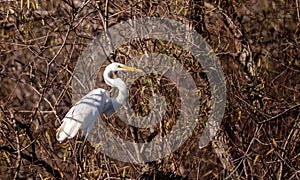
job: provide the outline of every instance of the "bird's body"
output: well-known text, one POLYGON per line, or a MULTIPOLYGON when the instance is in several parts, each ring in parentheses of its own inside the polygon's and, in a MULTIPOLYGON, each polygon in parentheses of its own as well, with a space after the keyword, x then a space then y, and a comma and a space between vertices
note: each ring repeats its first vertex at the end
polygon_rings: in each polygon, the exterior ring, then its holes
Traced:
MULTIPOLYGON (((62 121, 62 125, 58 128, 57 133, 57 140, 60 142, 67 138, 73 138, 81 128, 82 134, 87 135, 93 129, 91 129, 94 123, 103 112, 106 109, 109 109, 112 105, 111 99, 106 97, 109 97, 108 93, 103 89, 99 88, 100 89, 95 89, 86 95, 69 110, 62 121), (101 109, 97 107, 103 107, 104 109, 101 109)), ((113 111, 109 113, 106 114, 109 114, 113 112, 113 111)))
POLYGON ((106 68, 103 74, 104 79, 106 83, 112 87, 116 87, 120 90, 117 98, 110 98, 109 94, 106 90, 99 88, 93 90, 86 95, 69 110, 62 121, 61 126, 57 130, 56 138, 60 143, 67 138, 70 139, 76 135, 79 130, 82 130, 82 135, 88 136, 92 129, 95 121, 100 117, 103 113, 108 115, 112 114, 115 110, 119 109, 128 97, 127 88, 125 84, 122 80, 118 78, 114 79, 110 78, 109 76, 112 71, 132 71, 141 72, 141 70, 132 68, 119 63, 112 63, 106 68))

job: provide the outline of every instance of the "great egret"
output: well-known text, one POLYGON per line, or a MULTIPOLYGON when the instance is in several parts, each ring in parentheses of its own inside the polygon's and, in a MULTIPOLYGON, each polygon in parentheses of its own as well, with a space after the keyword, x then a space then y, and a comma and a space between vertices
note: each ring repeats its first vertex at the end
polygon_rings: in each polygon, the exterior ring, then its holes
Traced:
POLYGON ((84 134, 86 139, 93 127, 94 123, 99 117, 103 113, 108 115, 113 113, 116 110, 120 108, 125 101, 128 96, 127 87, 125 83, 119 78, 114 79, 110 77, 111 72, 120 71, 125 71, 142 72, 142 70, 131 67, 129 67, 119 63, 110 63, 105 69, 103 74, 104 80, 106 84, 112 87, 117 87, 119 91, 117 98, 111 98, 106 90, 99 88, 93 90, 86 95, 70 109, 62 121, 61 126, 57 130, 56 137, 59 142, 63 142, 66 138, 70 139, 74 137, 81 128, 83 136, 84 134))

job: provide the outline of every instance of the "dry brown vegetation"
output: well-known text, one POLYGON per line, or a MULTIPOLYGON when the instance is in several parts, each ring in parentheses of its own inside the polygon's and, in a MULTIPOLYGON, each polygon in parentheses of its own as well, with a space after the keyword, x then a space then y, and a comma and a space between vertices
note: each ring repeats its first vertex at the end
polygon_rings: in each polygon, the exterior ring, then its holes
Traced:
MULTIPOLYGON (((0 0, 0 166, 0 179, 24 179, 28 178, 39 179, 71 178, 106 179, 127 179, 146 178, 147 173, 149 179, 173 178, 208 179, 300 179, 300 42, 300 0, 282 1, 216 1, 212 2, 194 1, 126 1, 100 1, 90 0, 86 1, 68 0, 50 1, 30 0, 0 0), (199 124, 188 141, 172 154, 156 162, 140 164, 120 162, 95 151, 88 145, 84 146, 77 160, 75 151, 77 142, 75 138, 63 143, 56 142, 55 131, 60 126, 60 121, 72 105, 72 89, 70 83, 77 60, 81 53, 99 33, 119 22, 133 18, 146 16, 157 17, 165 17, 191 24, 213 48, 220 61, 226 78, 227 90, 227 105, 223 121, 216 139, 202 149, 198 149, 198 141, 203 125, 199 124)), ((134 55, 143 53, 148 46, 150 52, 155 51, 176 57, 187 66, 196 65, 182 60, 190 58, 187 54, 180 56, 181 48, 168 44, 158 45, 157 50, 153 49, 154 40, 145 40, 141 43, 131 44, 134 50, 130 52, 123 48, 118 50, 108 61, 128 61, 134 55)), ((147 77, 135 83, 131 90, 132 105, 139 113, 145 113, 151 92, 147 87, 147 78, 155 82, 155 77, 147 77), (146 85, 145 96, 133 96, 138 89, 146 85), (135 102, 143 103, 141 107, 135 102)), ((113 132, 122 136, 122 132, 132 132, 126 138, 133 141, 143 141, 155 131, 145 129, 140 131, 131 127, 126 127, 114 117, 103 117, 113 132)), ((177 102, 171 102, 168 107, 171 114, 166 119, 164 124, 156 128, 158 136, 168 133, 172 126, 168 119, 176 118, 177 107, 169 106, 177 102)), ((153 84, 162 93, 169 94, 166 100, 173 101, 177 93, 173 86, 169 87, 168 80, 160 79, 163 85, 153 84)), ((199 80, 203 75, 200 67, 193 67, 190 73, 201 88, 208 87, 205 82, 199 80)), ((205 119, 209 109, 202 107, 201 117, 205 119)), ((100 76, 96 86, 107 88, 100 76)), ((207 88, 202 90, 204 94, 208 94, 207 88)))

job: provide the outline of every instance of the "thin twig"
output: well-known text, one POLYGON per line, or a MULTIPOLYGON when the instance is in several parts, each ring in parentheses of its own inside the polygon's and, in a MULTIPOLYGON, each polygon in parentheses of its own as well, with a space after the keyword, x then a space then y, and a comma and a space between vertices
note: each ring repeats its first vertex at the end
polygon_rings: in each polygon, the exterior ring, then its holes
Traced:
POLYGON ((259 124, 263 124, 274 120, 278 118, 288 112, 299 107, 300 107, 300 104, 296 104, 298 105, 293 106, 290 108, 278 114, 277 115, 270 118, 266 120, 265 120, 257 123, 259 124))
POLYGON ((254 142, 254 141, 257 137, 262 127, 262 123, 261 125, 259 125, 257 129, 256 129, 252 139, 251 140, 251 141, 248 146, 248 147, 243 156, 242 156, 240 161, 233 171, 224 179, 229 179, 237 170, 240 166, 244 160, 246 158, 249 151, 254 142))
POLYGON ((22 158, 21 157, 21 153, 20 149, 21 149, 20 141, 18 133, 18 129, 15 118, 14 119, 12 112, 11 114, 11 119, 13 119, 13 125, 16 139, 17 151, 17 156, 16 171, 14 177, 14 179, 18 179, 18 175, 20 170, 22 158))
POLYGON ((299 6, 299 2, 300 1, 296 0, 296 5, 297 13, 298 23, 300 23, 300 17, 299 6))
MULTIPOLYGON (((35 165, 41 166, 41 167, 45 168, 47 172, 51 174, 57 179, 61 179, 61 176, 58 170, 53 169, 52 166, 45 161, 40 159, 35 158, 27 154, 21 152, 20 154, 21 158, 25 159, 30 162, 31 162, 35 165)), ((11 147, 5 146, 0 146, 0 150, 2 151, 2 150, 14 155, 17 154, 18 154, 15 150, 10 148, 11 147)))

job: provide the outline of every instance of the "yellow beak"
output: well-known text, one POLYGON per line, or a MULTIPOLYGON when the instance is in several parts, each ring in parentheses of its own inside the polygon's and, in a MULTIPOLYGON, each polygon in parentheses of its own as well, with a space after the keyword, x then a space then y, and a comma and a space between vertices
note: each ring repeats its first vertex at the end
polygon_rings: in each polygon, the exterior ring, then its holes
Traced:
POLYGON ((128 71, 137 72, 143 72, 143 70, 131 67, 123 65, 120 67, 128 71))

